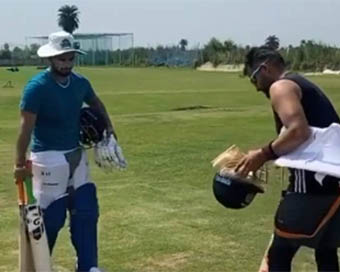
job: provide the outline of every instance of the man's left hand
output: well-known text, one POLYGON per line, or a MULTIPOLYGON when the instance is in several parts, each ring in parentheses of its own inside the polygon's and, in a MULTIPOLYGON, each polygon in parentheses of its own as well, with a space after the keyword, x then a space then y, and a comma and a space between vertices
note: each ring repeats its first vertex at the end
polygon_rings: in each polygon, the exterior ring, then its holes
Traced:
POLYGON ((259 149, 255 150, 250 150, 240 161, 235 168, 235 172, 241 176, 242 177, 247 177, 247 176, 250 171, 255 172, 267 161, 267 159, 262 149, 259 149))

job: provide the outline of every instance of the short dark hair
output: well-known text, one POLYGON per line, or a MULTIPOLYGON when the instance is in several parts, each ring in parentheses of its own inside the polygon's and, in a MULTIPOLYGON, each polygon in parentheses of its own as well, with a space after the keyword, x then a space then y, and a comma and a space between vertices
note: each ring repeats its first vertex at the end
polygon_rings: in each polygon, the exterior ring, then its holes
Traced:
POLYGON ((244 72, 243 70, 244 75, 249 75, 250 70, 255 64, 266 61, 279 66, 285 67, 285 62, 283 58, 278 51, 272 49, 272 48, 265 46, 262 46, 258 47, 252 47, 248 53, 246 54, 244 66, 244 72))

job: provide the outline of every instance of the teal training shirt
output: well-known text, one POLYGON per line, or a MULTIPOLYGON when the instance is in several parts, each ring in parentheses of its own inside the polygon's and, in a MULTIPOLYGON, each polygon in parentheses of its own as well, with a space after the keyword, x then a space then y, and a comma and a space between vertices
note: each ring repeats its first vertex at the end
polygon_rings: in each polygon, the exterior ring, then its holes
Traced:
POLYGON ((73 72, 70 76, 69 84, 63 86, 58 84, 54 79, 48 69, 33 77, 28 83, 24 89, 20 105, 21 110, 37 114, 36 123, 33 132, 31 151, 36 152, 51 150, 68 150, 79 146, 79 137, 80 125, 79 120, 80 110, 84 102, 87 103, 96 96, 88 80, 82 76, 73 72))

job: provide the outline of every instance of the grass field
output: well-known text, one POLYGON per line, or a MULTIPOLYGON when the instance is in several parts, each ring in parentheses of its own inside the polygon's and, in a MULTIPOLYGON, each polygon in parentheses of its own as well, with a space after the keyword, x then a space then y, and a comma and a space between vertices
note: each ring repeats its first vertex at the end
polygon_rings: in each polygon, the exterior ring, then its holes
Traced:
MULTIPOLYGON (((197 72, 192 70, 170 69, 138 69, 82 68, 77 70, 89 78, 98 94, 105 103, 118 132, 119 138, 129 165, 128 169, 107 174, 102 172, 92 163, 92 175, 97 185, 101 210, 99 229, 99 250, 100 266, 108 272, 204 272, 257 271, 272 230, 273 216, 280 196, 281 184, 278 171, 272 171, 266 194, 257 197, 251 206, 242 210, 228 210, 219 205, 214 199, 211 188, 211 180, 214 173, 209 161, 233 143, 246 150, 266 143, 275 136, 272 115, 267 101, 263 95, 256 93, 247 80, 234 73, 197 72)), ((12 73, 0 68, 0 175, 1 179, 0 194, 0 271, 17 271, 18 259, 18 210, 16 202, 16 189, 13 183, 12 170, 15 142, 19 122, 18 105, 22 88, 27 80, 38 71, 34 68, 21 68, 18 73, 12 73), (1 88, 9 79, 13 82, 15 88, 1 88)), ((53 258, 55 271, 74 271, 74 252, 69 241, 68 227, 64 227, 59 237, 53 258)), ((340 78, 333 76, 313 77, 314 81, 321 85, 339 110, 340 104, 340 78)), ((295 271, 315 271, 313 252, 308 249, 302 249, 294 261, 295 271)))

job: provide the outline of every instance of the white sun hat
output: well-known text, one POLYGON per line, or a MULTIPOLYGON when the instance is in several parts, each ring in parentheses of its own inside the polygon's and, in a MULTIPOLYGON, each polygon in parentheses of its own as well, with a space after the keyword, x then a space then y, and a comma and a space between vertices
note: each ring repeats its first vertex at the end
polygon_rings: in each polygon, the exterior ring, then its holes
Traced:
POLYGON ((45 58, 57 56, 65 53, 74 52, 81 54, 86 54, 85 52, 79 49, 79 43, 75 42, 73 37, 71 34, 64 31, 59 31, 61 32, 56 32, 49 35, 48 42, 48 43, 40 47, 37 52, 38 56, 42 58, 45 58))

